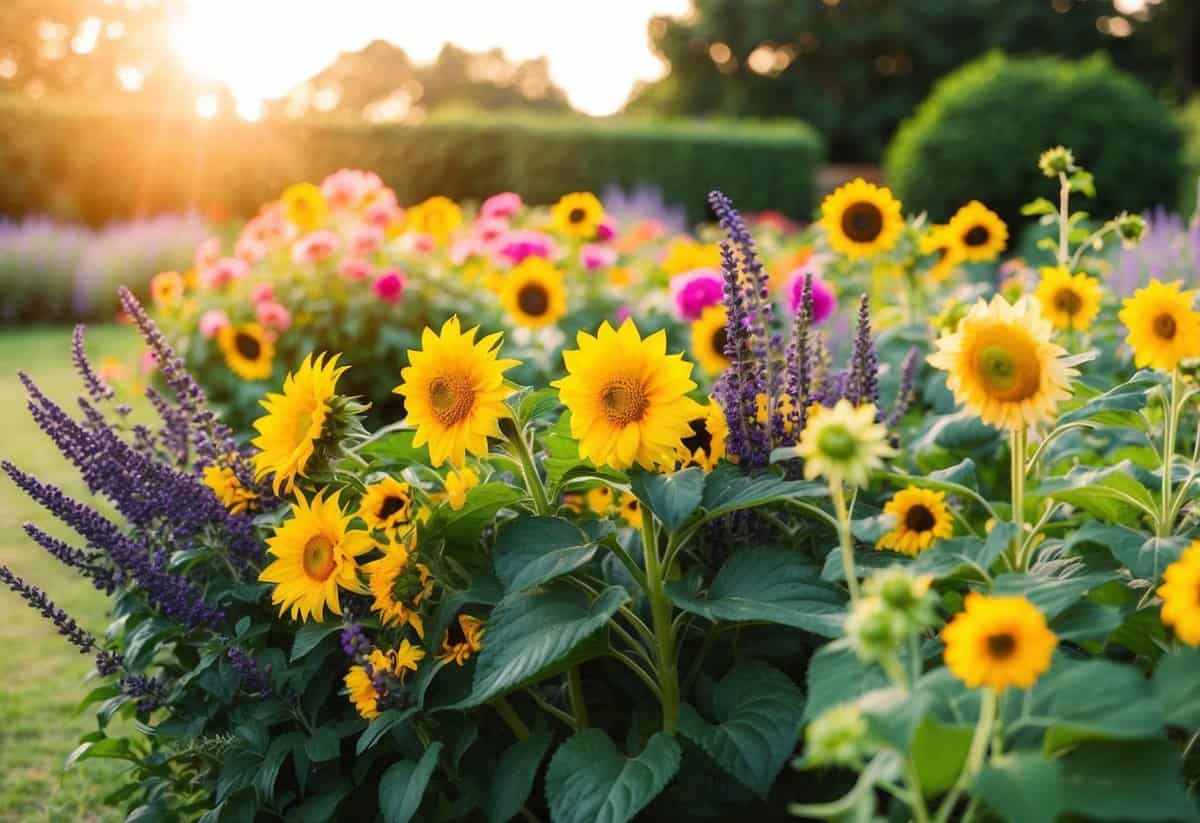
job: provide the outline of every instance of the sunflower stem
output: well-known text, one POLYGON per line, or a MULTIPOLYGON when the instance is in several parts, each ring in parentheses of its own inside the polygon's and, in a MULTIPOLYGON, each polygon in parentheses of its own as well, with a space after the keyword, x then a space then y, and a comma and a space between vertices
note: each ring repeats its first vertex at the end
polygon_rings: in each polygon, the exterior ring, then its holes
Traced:
POLYGON ((571 666, 567 672, 567 681, 572 713, 578 730, 582 730, 588 728, 588 714, 583 692, 583 684, 579 666, 571 666))
POLYGON ((497 697, 492 703, 493 707, 519 740, 524 740, 530 736, 530 730, 505 697, 497 697))
POLYGON ((981 691, 980 714, 963 769, 953 789, 943 802, 938 811, 934 823, 946 823, 966 788, 971 784, 983 765, 989 742, 992 738, 996 720, 999 696, 997 692, 988 686, 981 691))
POLYGON ((1014 568, 1019 571, 1024 571, 1026 558, 1022 557, 1022 548, 1024 541, 1025 526, 1024 509, 1024 497, 1026 474, 1025 469, 1026 431, 1022 426, 1010 432, 1010 467, 1012 522, 1016 525, 1016 533, 1013 543, 1013 554, 1014 568))
POLYGON ((1176 438, 1181 406, 1182 387, 1179 369, 1177 365, 1173 370, 1169 396, 1167 402, 1167 412, 1164 418, 1164 430, 1160 506, 1160 512, 1155 535, 1160 538, 1169 537, 1173 522, 1172 479, 1174 454, 1176 446, 1176 438))
POLYGON ((859 584, 855 564, 850 519, 845 499, 843 486, 840 480, 829 484, 830 492, 837 518, 837 528, 841 554, 852 606, 859 600, 859 584))
POLYGON ((535 513, 540 516, 549 516, 553 514, 547 495, 545 486, 534 462, 532 454, 524 434, 512 421, 502 421, 501 429, 511 453, 521 464, 525 485, 533 500, 535 513))
POLYGON ((1070 258, 1069 239, 1069 231, 1070 215, 1069 210, 1070 182, 1065 173, 1059 172, 1060 185, 1059 208, 1059 240, 1056 258, 1058 267, 1066 267, 1070 258))
POLYGON ((651 611, 657 656, 657 674, 660 686, 664 733, 674 735, 680 699, 679 679, 675 657, 675 641, 670 602, 665 593, 663 569, 659 555, 658 539, 654 519, 647 512, 643 518, 642 531, 644 560, 646 571, 646 595, 651 611))

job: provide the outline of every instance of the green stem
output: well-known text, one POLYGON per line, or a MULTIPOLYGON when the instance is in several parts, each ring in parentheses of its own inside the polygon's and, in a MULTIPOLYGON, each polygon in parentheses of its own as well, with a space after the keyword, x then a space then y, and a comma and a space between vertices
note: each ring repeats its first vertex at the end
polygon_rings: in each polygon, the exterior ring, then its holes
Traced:
POLYGON ((660 686, 664 734, 673 735, 680 701, 679 681, 675 657, 675 641, 673 624, 671 618, 671 604, 665 593, 663 570, 660 564, 658 541, 653 518, 647 512, 642 521, 643 551, 646 572, 646 593, 651 611, 657 658, 657 674, 660 686))
POLYGON ((566 673, 572 713, 578 730, 582 730, 588 728, 588 715, 583 693, 582 677, 578 666, 571 666, 566 673))
POLYGON ((953 789, 943 802, 935 819, 935 823, 946 823, 966 788, 970 785, 982 767, 996 719, 999 697, 998 693, 990 688, 984 688, 981 694, 980 716, 977 724, 963 769, 953 789))
POLYGON ((919 777, 914 760, 910 757, 907 763, 906 775, 910 790, 909 804, 915 823, 929 823, 930 818, 920 786, 919 777))
POLYGON ((1069 258, 1069 210, 1070 182, 1066 175, 1060 172, 1059 177, 1060 185, 1059 208, 1059 240, 1056 258, 1058 267, 1067 267, 1069 258))
POLYGON ((505 697, 497 697, 492 702, 493 707, 519 740, 524 740, 530 736, 530 730, 505 697))
POLYGON ((501 429, 504 434, 511 451, 521 464, 526 487, 533 499, 536 515, 547 516, 553 514, 542 479, 536 468, 529 446, 524 434, 516 425, 514 421, 508 420, 503 423, 501 429))
POLYGON ((1026 430, 1021 426, 1010 433, 1010 472, 1012 519, 1017 528, 1012 550, 1015 570, 1024 571, 1024 559, 1021 554, 1025 531, 1024 512, 1025 470, 1026 430))
POLYGON ((840 481, 835 483, 830 482, 830 492, 837 518, 838 528, 837 528, 844 569, 852 605, 857 602, 859 595, 859 583, 855 567, 852 537, 849 514, 846 504, 843 487, 840 481))
POLYGON ((1167 412, 1164 418, 1164 430, 1162 464, 1160 515, 1156 530, 1157 537, 1164 538, 1169 537, 1173 524, 1171 492, 1172 484, 1173 462, 1180 409, 1180 398, 1183 393, 1179 369, 1177 365, 1172 374, 1170 393, 1167 404, 1167 412))

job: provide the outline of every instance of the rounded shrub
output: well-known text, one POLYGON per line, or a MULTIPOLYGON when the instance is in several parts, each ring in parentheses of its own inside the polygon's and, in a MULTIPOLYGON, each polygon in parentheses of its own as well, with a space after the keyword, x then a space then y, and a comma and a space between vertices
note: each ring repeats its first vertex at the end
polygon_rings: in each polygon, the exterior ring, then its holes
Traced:
POLYGON ((1049 146, 1069 145, 1080 163, 1094 173, 1098 196, 1087 205, 1095 216, 1109 216, 1123 209, 1134 211, 1157 205, 1176 206, 1184 174, 1181 131, 1171 111, 1133 78, 1115 69, 1102 54, 1076 62, 1052 58, 1015 58, 994 52, 944 77, 912 117, 903 123, 885 154, 885 172, 892 187, 908 210, 927 210, 933 220, 944 220, 969 199, 980 199, 1012 223, 1033 191, 1046 191, 1046 182, 1032 159, 1049 146))

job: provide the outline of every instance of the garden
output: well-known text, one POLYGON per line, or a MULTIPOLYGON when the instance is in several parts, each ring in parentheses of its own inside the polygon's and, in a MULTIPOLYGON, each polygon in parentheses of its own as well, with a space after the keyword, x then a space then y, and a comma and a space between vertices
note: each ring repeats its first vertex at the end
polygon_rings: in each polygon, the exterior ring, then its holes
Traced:
MULTIPOLYGON (((640 105, 675 114, 694 66, 675 52, 677 31, 717 38, 723 2, 649 29, 673 72, 633 98, 624 117, 594 122, 551 110, 441 115, 409 123, 267 115, 258 120, 4 95, 0 229, 3 517, 0 521, 0 635, 10 642, 0 703, 0 820, 625 822, 630 820, 1187 821, 1200 819, 1200 308, 1196 304, 1200 222, 1192 213, 1200 131, 1194 107, 1172 106, 1124 68, 1126 40, 1107 57, 980 55, 939 81, 877 151, 872 127, 814 108, 813 123, 634 118, 640 105), (840 163, 859 150, 879 166, 840 163), (152 128, 178 139, 142 142, 152 128)), ((798 55, 772 44, 769 63, 717 41, 703 53, 717 79, 757 74, 738 98, 751 116, 798 55)), ((785 15, 774 24, 819 32, 865 5, 847 0, 785 15)), ((1117 19, 1152 26, 1158 4, 1117 4, 1098 31, 1119 41, 1117 19)), ((420 78, 432 97, 451 63, 445 52, 420 78)))

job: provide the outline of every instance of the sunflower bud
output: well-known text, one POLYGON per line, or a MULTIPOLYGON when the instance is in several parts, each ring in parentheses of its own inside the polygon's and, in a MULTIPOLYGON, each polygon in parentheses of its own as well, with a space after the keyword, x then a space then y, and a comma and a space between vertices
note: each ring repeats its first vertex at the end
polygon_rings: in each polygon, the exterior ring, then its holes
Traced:
POLYGON ((1071 150, 1060 145, 1045 151, 1040 155, 1038 163, 1040 169, 1045 176, 1052 178, 1057 177, 1061 174, 1069 174, 1077 170, 1071 150))
POLYGON ((860 659, 867 662, 877 661, 892 657, 906 640, 910 632, 909 622, 904 614, 888 607, 879 596, 862 598, 854 607, 846 624, 846 631, 852 646, 860 659))
POLYGON ((802 762, 804 766, 857 766, 871 754, 874 746, 868 735, 868 723, 858 707, 852 704, 845 704, 828 709, 807 727, 805 756, 802 762))
POLYGON ((1144 235, 1146 228, 1145 220, 1141 215, 1122 212, 1115 220, 1117 231, 1125 248, 1131 248, 1138 243, 1144 235))
POLYGON ((905 568, 897 566, 880 571, 868 578, 864 585, 866 595, 880 598, 895 623, 904 623, 903 633, 905 637, 937 623, 936 606, 936 596, 931 593, 931 579, 927 576, 915 576, 905 568))

